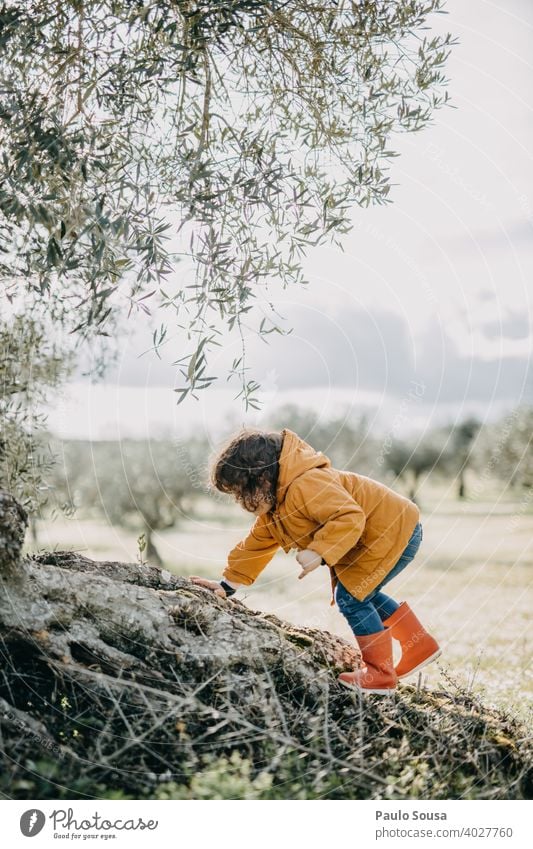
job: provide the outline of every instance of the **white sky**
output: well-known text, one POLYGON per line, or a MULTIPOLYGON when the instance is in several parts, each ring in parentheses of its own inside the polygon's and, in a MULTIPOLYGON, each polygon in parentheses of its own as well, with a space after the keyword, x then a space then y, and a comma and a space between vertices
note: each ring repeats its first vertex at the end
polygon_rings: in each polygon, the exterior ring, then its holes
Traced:
MULTIPOLYGON (((329 248, 312 249, 304 265, 311 285, 279 295, 276 303, 294 332, 285 338, 274 335, 270 346, 249 338, 250 375, 263 383, 264 412, 290 399, 312 406, 326 416, 342 408, 358 413, 372 407, 377 428, 386 429, 395 416, 402 431, 475 412, 485 420, 520 402, 533 403, 531 359, 533 337, 532 314, 533 228, 532 110, 533 4, 530 0, 447 0, 448 15, 436 16, 430 24, 459 38, 445 69, 454 108, 436 111, 432 126, 419 133, 395 136, 390 146, 402 155, 390 161, 392 205, 354 210, 355 230, 344 240, 344 252, 329 248), (413 401, 411 387, 423 386, 422 396, 413 401)), ((100 385, 76 378, 49 414, 49 427, 65 436, 103 438, 181 433, 190 428, 225 429, 230 421, 260 423, 259 415, 245 416, 239 401, 231 400, 238 390, 212 389, 178 407, 172 389, 182 383, 173 368, 150 355, 138 358, 150 345, 149 319, 132 318, 118 368, 100 385)), ((237 341, 229 337, 214 365, 222 370, 237 352, 237 341)), ((168 353, 169 364, 183 353, 177 344, 168 353)))

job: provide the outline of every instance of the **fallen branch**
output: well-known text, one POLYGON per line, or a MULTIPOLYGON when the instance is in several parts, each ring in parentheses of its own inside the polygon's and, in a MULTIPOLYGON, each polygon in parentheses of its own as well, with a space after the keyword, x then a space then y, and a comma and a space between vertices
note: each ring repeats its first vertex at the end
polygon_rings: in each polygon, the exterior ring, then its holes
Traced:
MULTIPOLYGON (((0 500, 0 647, 3 662, 0 677, 1 790, 6 797, 29 798, 110 796, 179 798, 197 777, 237 751, 251 768, 251 779, 267 775, 270 797, 387 798, 522 798, 532 793, 531 746, 526 730, 507 715, 487 707, 449 680, 448 688, 431 691, 403 684, 392 698, 360 697, 337 684, 337 673, 360 662, 354 646, 323 630, 295 627, 275 617, 249 610, 242 602, 222 599, 188 581, 150 565, 94 561, 73 552, 50 552, 19 559, 26 519, 6 493, 0 500)), ((239 767, 223 761, 223 778, 239 767)), ((240 798, 245 791, 237 781, 231 797, 240 798)))

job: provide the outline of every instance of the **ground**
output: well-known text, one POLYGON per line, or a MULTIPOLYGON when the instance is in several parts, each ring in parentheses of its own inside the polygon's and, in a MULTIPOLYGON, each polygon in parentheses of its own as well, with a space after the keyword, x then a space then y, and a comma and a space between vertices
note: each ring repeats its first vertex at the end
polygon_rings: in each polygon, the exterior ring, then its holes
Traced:
MULTIPOLYGON (((420 498, 424 536, 421 548, 414 562, 390 584, 388 592, 399 601, 406 599, 443 646, 442 660, 428 669, 421 681, 421 686, 436 687, 448 673, 477 693, 482 693, 486 701, 527 720, 533 707, 533 678, 530 667, 532 640, 527 625, 531 618, 533 566, 533 502, 526 493, 522 500, 485 485, 479 497, 465 502, 456 501, 452 486, 424 486, 420 498)), ((279 617, 297 624, 322 628, 351 639, 350 631, 338 610, 330 605, 329 575, 319 569, 300 582, 296 578, 298 567, 293 555, 280 554, 275 557, 253 587, 239 593, 250 607, 276 613, 279 617)), ((246 532, 252 519, 241 511, 205 501, 200 505, 196 518, 185 518, 177 529, 154 536, 168 570, 181 575, 196 574, 219 578, 227 552, 246 532)), ((75 549, 94 559, 137 560, 137 533, 81 519, 39 523, 39 549, 75 549)), ((35 550, 29 543, 25 550, 35 550)))

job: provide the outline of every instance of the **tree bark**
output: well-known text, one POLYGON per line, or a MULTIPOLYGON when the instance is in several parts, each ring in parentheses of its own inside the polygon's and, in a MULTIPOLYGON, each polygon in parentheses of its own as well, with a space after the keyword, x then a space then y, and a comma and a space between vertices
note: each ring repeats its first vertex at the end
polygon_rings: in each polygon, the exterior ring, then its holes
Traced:
POLYGON ((0 568, 3 575, 8 576, 15 575, 20 558, 26 530, 28 523, 28 517, 26 512, 10 494, 0 489, 0 568))
POLYGON ((441 798, 470 789, 475 798, 521 798, 529 791, 532 765, 524 744, 515 744, 525 729, 458 690, 433 692, 404 684, 392 698, 364 697, 341 688, 335 675, 361 662, 353 645, 323 630, 295 627, 273 616, 249 609, 243 602, 220 598, 182 578, 148 564, 93 561, 74 552, 52 552, 19 558, 27 517, 8 493, 0 493, 0 643, 4 664, 0 675, 1 793, 21 798, 105 796, 110 786, 121 793, 152 797, 162 785, 185 784, 214 757, 239 752, 257 772, 267 771, 290 798, 296 787, 338 798, 410 798, 411 780, 423 782, 425 798, 441 798))

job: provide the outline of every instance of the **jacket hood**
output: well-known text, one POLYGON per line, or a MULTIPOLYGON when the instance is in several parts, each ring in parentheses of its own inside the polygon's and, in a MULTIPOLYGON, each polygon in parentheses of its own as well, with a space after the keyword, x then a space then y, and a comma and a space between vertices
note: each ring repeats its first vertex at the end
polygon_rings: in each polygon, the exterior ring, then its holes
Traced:
POLYGON ((276 509, 280 506, 284 499, 289 485, 298 477, 311 469, 331 466, 331 461, 321 452, 315 450, 295 433, 286 428, 281 431, 283 442, 279 460, 279 472, 276 495, 276 509))

